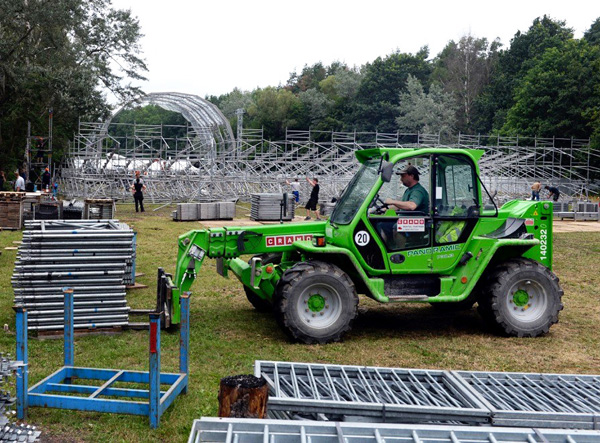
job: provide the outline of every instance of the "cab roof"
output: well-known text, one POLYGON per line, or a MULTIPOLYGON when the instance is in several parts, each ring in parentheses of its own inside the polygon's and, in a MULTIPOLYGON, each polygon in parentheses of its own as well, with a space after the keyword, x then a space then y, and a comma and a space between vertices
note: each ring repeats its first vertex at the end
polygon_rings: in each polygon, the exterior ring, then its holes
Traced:
POLYGON ((355 154, 359 162, 363 163, 370 158, 379 158, 386 155, 388 160, 394 163, 401 158, 417 156, 417 155, 436 154, 444 153, 449 154, 463 154, 469 156, 476 164, 478 162, 485 152, 483 149, 467 149, 444 147, 421 147, 417 148, 373 148, 355 151, 355 154))

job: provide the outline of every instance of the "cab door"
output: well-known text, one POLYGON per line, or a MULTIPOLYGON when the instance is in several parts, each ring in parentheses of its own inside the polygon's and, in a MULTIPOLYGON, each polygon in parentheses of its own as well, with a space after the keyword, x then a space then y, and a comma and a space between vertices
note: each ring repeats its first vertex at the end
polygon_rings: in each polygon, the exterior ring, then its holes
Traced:
POLYGON ((383 184, 369 208, 368 220, 384 251, 392 274, 407 273, 430 273, 432 269, 431 253, 433 226, 431 194, 431 157, 427 155, 401 160, 394 165, 394 173, 390 182, 383 184), (428 211, 397 211, 383 207, 383 202, 388 198, 401 199, 408 190, 402 183, 399 172, 409 165, 415 166, 419 172, 419 182, 427 192, 429 207, 428 211))
POLYGON ((480 203, 479 189, 476 172, 473 162, 468 156, 460 154, 441 154, 434 156, 432 165, 434 173, 433 179, 435 186, 432 216, 433 216, 432 248, 433 272, 440 273, 453 269, 466 250, 467 242, 479 219, 480 209, 480 203))

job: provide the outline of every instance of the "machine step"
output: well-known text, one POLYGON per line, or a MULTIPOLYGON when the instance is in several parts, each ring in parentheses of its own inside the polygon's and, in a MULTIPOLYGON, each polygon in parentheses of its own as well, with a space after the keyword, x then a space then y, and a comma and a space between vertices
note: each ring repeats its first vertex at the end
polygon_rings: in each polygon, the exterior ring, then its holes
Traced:
POLYGON ((401 301, 425 301, 429 299, 430 297, 426 295, 416 295, 412 294, 410 295, 389 295, 388 297, 390 301, 390 302, 401 301))

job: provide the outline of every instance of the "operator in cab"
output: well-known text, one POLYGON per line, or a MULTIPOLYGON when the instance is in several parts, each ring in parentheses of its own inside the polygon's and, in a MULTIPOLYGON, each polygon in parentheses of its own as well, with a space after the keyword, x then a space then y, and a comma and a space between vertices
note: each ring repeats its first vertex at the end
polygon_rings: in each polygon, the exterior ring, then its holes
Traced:
POLYGON ((389 198, 385 200, 385 204, 398 210, 403 211, 414 211, 421 212, 425 214, 429 214, 429 195, 427 191, 419 182, 419 173, 416 167, 411 165, 408 165, 399 172, 402 184, 407 188, 402 196, 401 200, 397 200, 389 198))

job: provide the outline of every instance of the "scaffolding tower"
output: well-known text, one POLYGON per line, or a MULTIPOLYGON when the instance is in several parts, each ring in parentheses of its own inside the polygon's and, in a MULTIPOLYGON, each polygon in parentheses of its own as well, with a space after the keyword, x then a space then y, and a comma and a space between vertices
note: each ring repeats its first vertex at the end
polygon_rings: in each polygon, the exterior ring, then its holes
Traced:
POLYGON ((53 176, 52 146, 53 136, 52 132, 53 128, 53 108, 48 109, 48 131, 47 135, 32 135, 31 122, 28 122, 26 147, 25 154, 25 170, 27 174, 27 181, 40 188, 42 183, 42 175, 46 167, 53 176))

